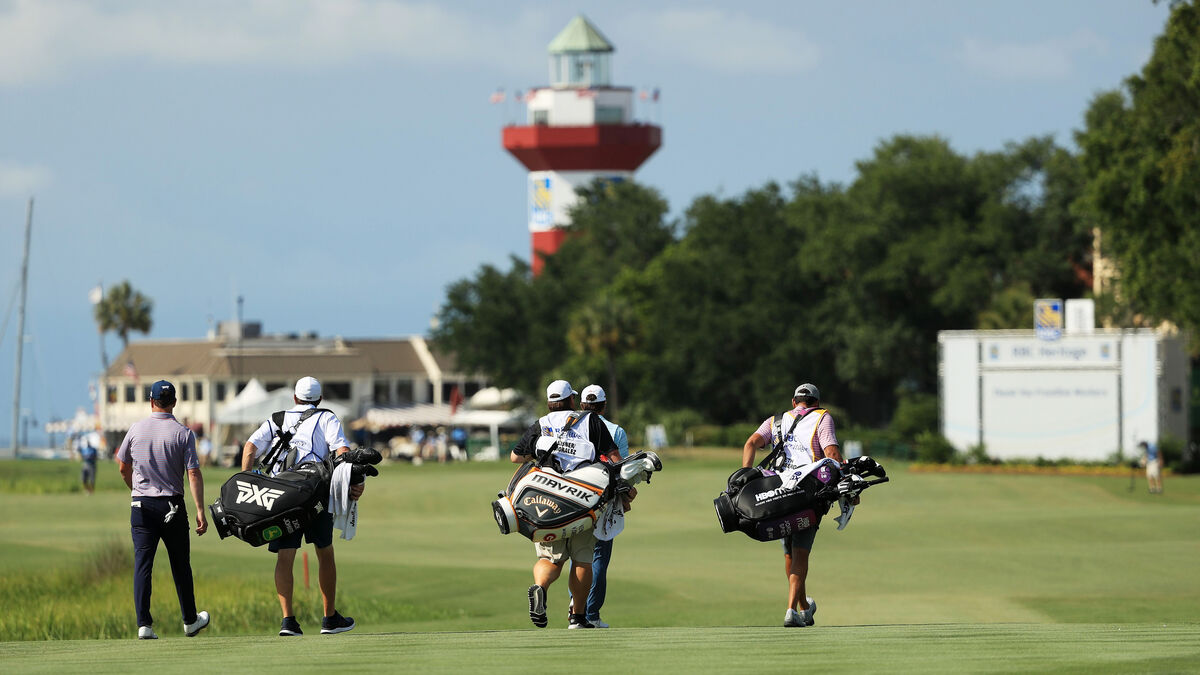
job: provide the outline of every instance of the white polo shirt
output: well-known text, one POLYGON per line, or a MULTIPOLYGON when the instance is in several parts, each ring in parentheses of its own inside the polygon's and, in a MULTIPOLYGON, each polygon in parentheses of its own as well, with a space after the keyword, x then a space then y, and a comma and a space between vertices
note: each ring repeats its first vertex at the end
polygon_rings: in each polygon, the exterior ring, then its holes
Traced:
MULTIPOLYGON (((332 412, 324 411, 312 415, 297 427, 292 439, 292 445, 297 451, 296 465, 310 461, 322 461, 329 455, 330 450, 348 446, 339 420, 332 412)), ((269 418, 247 439, 254 445, 256 457, 268 449, 279 432, 273 421, 269 418)), ((314 408, 314 404, 300 404, 287 411, 284 416, 283 429, 292 429, 305 411, 314 408)), ((272 475, 279 472, 279 466, 270 468, 272 475)), ((282 461, 281 456, 277 464, 282 461)))

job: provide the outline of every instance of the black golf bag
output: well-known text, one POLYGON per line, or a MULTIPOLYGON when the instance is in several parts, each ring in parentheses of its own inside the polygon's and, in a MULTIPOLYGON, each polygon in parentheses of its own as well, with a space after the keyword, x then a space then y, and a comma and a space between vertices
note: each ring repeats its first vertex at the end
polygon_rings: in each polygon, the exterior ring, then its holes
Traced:
POLYGON ((379 475, 375 465, 382 459, 380 453, 372 449, 355 449, 333 459, 328 457, 323 461, 306 462, 270 477, 268 470, 281 456, 295 457, 290 441, 295 430, 304 420, 322 409, 311 409, 289 430, 282 430, 283 413, 276 413, 274 419, 277 428, 281 430, 270 450, 258 465, 258 470, 237 473, 225 482, 221 489, 219 498, 209 507, 213 518, 213 524, 221 539, 233 536, 256 547, 303 530, 316 516, 328 509, 331 477, 336 466, 343 463, 351 463, 350 485, 362 483, 366 476, 379 475))
POLYGON ((309 462, 273 477, 250 471, 239 472, 225 482, 221 489, 219 499, 210 506, 215 528, 221 539, 231 535, 254 546, 258 546, 303 530, 314 517, 328 508, 330 468, 323 462, 309 462))
POLYGON ((840 503, 842 514, 838 517, 839 529, 845 528, 854 509, 853 501, 866 487, 888 481, 883 468, 868 457, 859 457, 841 465, 828 457, 799 470, 782 474, 755 468, 744 468, 732 473, 727 482, 727 489, 713 501, 722 532, 740 531, 758 541, 772 541, 815 527, 834 502, 840 503), (877 475, 879 479, 872 481, 863 480, 862 475, 877 475))
POLYGON ((661 462, 654 452, 639 452, 617 463, 609 464, 599 462, 586 464, 568 472, 561 472, 543 462, 528 461, 517 469, 506 490, 492 504, 493 514, 502 535, 517 532, 534 542, 548 542, 569 538, 575 534, 593 529, 604 506, 628 492, 631 486, 642 481, 649 482, 650 475, 662 468, 661 462))

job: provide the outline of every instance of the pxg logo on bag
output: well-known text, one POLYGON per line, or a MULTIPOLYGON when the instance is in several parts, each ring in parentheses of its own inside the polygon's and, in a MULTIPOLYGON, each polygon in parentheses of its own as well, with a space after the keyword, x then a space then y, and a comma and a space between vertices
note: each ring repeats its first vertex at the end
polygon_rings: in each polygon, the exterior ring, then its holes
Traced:
POLYGON ((260 488, 252 484, 240 480, 235 482, 239 492, 235 502, 239 504, 248 502, 252 502, 262 507, 268 511, 272 510, 274 504, 277 498, 283 494, 283 490, 267 488, 260 488))

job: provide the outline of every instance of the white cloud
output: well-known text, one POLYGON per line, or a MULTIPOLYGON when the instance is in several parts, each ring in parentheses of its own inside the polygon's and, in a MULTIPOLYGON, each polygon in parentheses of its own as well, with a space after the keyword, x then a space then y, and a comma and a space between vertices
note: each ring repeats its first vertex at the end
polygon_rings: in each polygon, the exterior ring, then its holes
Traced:
POLYGON ((0 197, 17 197, 22 198, 32 196, 37 192, 50 184, 52 176, 50 170, 44 167, 23 165, 10 161, 0 160, 0 197))
POLYGON ((387 58, 427 65, 502 65, 511 45, 504 37, 514 29, 534 27, 544 33, 543 20, 526 12, 502 27, 474 13, 457 11, 429 2, 403 2, 387 0, 226 0, 162 2, 143 0, 112 5, 74 0, 0 0, 0 85, 41 81, 80 68, 115 61, 146 61, 173 64, 233 66, 252 65, 303 67, 336 65, 366 58, 387 58))
POLYGON ((708 8, 677 8, 658 11, 637 12, 630 16, 623 33, 624 39, 658 58, 692 65, 705 70, 728 73, 762 73, 773 74, 801 72, 815 67, 819 58, 819 47, 800 32, 789 27, 743 14, 708 8))
POLYGON ((1049 39, 1034 43, 1004 43, 968 37, 963 40, 960 57, 972 69, 994 77, 1017 80, 1056 80, 1066 78, 1074 72, 1076 60, 1088 54, 1102 53, 1108 49, 1108 43, 1090 30, 1082 29, 1069 36, 1049 39))

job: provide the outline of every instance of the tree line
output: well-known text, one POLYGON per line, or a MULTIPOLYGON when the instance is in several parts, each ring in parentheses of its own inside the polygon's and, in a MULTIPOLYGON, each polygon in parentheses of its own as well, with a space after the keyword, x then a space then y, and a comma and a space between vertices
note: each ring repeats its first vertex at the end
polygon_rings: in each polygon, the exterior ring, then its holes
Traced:
POLYGON ((608 390, 614 414, 640 420, 680 410, 712 424, 749 423, 787 405, 791 390, 801 381, 815 382, 849 422, 866 426, 901 425, 916 433, 936 423, 937 331, 951 329, 1031 327, 1034 297, 1086 298, 1092 291, 1093 236, 1117 271, 1111 292, 1097 299, 1103 312, 1123 325, 1153 325, 1167 319, 1195 334, 1200 322, 1200 36, 1200 15, 1194 2, 1177 2, 1144 70, 1091 102, 1072 150, 1041 136, 970 156, 957 152, 941 137, 901 135, 880 142, 846 186, 806 175, 785 186, 770 182, 736 197, 700 196, 675 220, 658 191, 635 183, 596 183, 580 191, 570 236, 535 279, 525 261, 513 257, 505 268, 487 264, 448 287, 434 338, 467 369, 486 373, 495 383, 535 394, 551 379, 601 383, 608 390))

